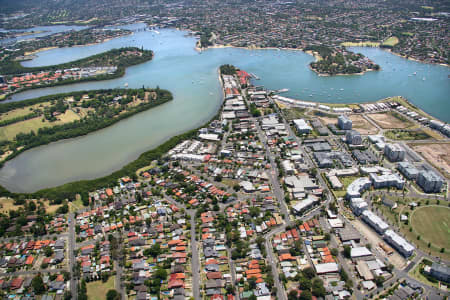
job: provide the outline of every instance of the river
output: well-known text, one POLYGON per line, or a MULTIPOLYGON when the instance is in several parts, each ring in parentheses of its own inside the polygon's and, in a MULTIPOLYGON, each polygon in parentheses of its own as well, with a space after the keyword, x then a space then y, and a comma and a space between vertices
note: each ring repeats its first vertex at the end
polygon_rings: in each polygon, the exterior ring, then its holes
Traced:
POLYGON ((217 73, 218 66, 227 63, 235 65, 249 72, 257 74, 262 80, 254 82, 272 89, 290 88, 289 92, 283 95, 305 100, 339 103, 350 102, 365 102, 396 95, 402 95, 427 112, 445 121, 450 121, 448 67, 424 64, 404 59, 377 48, 352 48, 352 50, 365 54, 381 66, 382 71, 367 73, 361 76, 320 77, 306 67, 314 58, 300 51, 282 50, 250 50, 230 48, 212 49, 199 53, 194 49, 195 39, 184 32, 171 29, 163 29, 158 32, 143 31, 144 24, 136 24, 127 27, 136 31, 133 35, 114 39, 101 44, 87 46, 55 49, 38 53, 36 59, 24 62, 25 66, 37 66, 61 63, 77 59, 119 47, 134 46, 155 50, 155 56, 152 61, 128 68, 124 77, 112 80, 33 90, 14 95, 11 102, 56 93, 87 89, 123 87, 125 83, 134 88, 145 86, 152 87, 158 86, 170 90, 174 95, 173 101, 120 122, 110 127, 82 137, 61 141, 27 151, 6 164, 0 171, 0 184, 12 191, 29 192, 81 179, 91 179, 108 174, 137 158, 139 154, 160 144, 172 136, 196 127, 212 117, 220 106, 222 99, 217 73))

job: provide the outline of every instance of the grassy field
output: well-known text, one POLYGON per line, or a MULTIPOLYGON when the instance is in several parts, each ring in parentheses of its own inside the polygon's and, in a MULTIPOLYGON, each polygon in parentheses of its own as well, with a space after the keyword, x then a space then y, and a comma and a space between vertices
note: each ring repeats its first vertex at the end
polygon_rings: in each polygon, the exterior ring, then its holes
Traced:
POLYGON ((283 112, 288 120, 298 119, 299 118, 303 118, 308 117, 305 115, 306 109, 298 108, 291 108, 289 109, 283 109, 283 112))
MULTIPOLYGON (((420 226, 424 227, 426 225, 416 225, 417 220, 416 220, 415 212, 427 207, 432 207, 442 211, 449 216, 449 209, 446 204, 442 205, 442 199, 439 203, 436 199, 411 198, 411 197, 394 196, 392 195, 387 197, 389 199, 397 203, 398 207, 392 210, 380 203, 375 204, 376 209, 383 214, 391 225, 399 226, 400 231, 405 238, 423 251, 430 254, 448 260, 450 259, 450 251, 446 249, 445 253, 439 253, 442 246, 432 243, 428 236, 430 234, 422 230, 433 231, 431 228, 422 229, 420 232, 416 230, 416 226, 420 226), (400 222, 399 218, 401 214, 409 215, 409 223, 400 222), (407 204, 411 202, 415 202, 420 204, 420 206, 413 210, 407 204), (418 235, 421 236, 420 240, 416 240, 418 235), (429 240, 432 244, 428 247, 429 240)), ((440 235, 437 233, 432 233, 432 239, 436 235, 442 236, 446 226, 441 222, 441 226, 442 226, 440 235)), ((446 243, 449 244, 449 239, 450 231, 448 231, 446 243)), ((425 213, 430 220, 433 213, 425 213)), ((422 212, 418 217, 424 219, 422 212)), ((424 220, 420 220, 417 222, 427 222, 424 220)), ((450 220, 445 224, 450 225, 450 220)))
POLYGON ((374 42, 367 41, 363 42, 345 42, 341 43, 342 46, 347 47, 379 47, 380 45, 380 43, 378 42, 374 42))
POLYGON ((394 46, 399 43, 399 39, 397 37, 393 36, 394 37, 390 37, 383 42, 382 45, 389 46, 394 46))
MULTIPOLYGON (((11 198, 1 197, 0 200, 0 213, 4 213, 6 214, 11 210, 16 210, 20 208, 23 208, 23 205, 18 205, 14 204, 14 200, 11 198)), ((42 200, 44 201, 42 201, 47 212, 51 214, 55 212, 58 208, 62 206, 62 204, 58 205, 49 205, 48 201, 42 200)), ((37 205, 37 200, 33 200, 34 201, 37 205)), ((27 200, 30 201, 32 200, 27 200)))
POLYGON ((389 130, 384 132, 384 135, 388 138, 394 140, 422 140, 429 139, 432 137, 429 135, 424 131, 420 129, 415 130, 395 129, 393 130, 389 130))
POLYGON ((67 110, 63 115, 58 116, 58 120, 54 122, 47 122, 49 121, 42 122, 43 117, 38 117, 31 119, 11 124, 0 128, 0 140, 13 140, 16 135, 20 133, 28 133, 31 131, 37 132, 39 128, 49 127, 51 126, 60 125, 66 123, 72 122, 79 119, 79 116, 71 110, 67 110))
POLYGON ((438 247, 443 247, 450 250, 450 208, 446 207, 438 206, 429 206, 425 207, 418 208, 413 212, 412 217, 412 223, 413 229, 423 236, 423 238, 430 242, 438 247))
POLYGON ((3 114, 1 114, 0 119, 2 121, 24 116, 29 114, 33 112, 33 110, 40 108, 42 109, 50 105, 50 102, 44 102, 46 103, 41 103, 30 106, 15 109, 3 114))
POLYGON ((113 289, 114 289, 115 276, 110 276, 107 282, 103 283, 101 280, 99 281, 90 282, 86 284, 87 288, 87 295, 89 300, 102 300, 106 299, 106 294, 108 290, 113 289))

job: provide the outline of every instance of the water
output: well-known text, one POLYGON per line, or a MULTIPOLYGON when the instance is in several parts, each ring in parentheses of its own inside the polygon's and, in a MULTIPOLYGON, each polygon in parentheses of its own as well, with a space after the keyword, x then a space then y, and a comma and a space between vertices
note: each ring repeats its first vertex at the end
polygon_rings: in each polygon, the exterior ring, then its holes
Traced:
MULTIPOLYGON (((43 31, 39 33, 30 34, 22 36, 19 36, 15 38, 10 38, 0 39, 0 45, 23 41, 46 36, 51 35, 57 33, 70 31, 72 30, 77 31, 82 30, 88 28, 88 26, 64 25, 55 25, 51 26, 38 26, 26 29, 9 30, 15 32, 29 32, 33 31, 36 32, 43 31)), ((0 29, 3 32, 8 30, 0 29)))
POLYGON ((257 82, 271 89, 290 88, 289 92, 283 95, 305 100, 340 103, 372 101, 389 96, 402 95, 421 108, 445 121, 450 121, 448 67, 418 63, 407 60, 376 48, 353 48, 376 61, 383 69, 379 72, 370 72, 362 76, 319 77, 307 68, 313 57, 299 51, 253 50, 228 48, 207 50, 200 54, 194 50, 195 39, 180 31, 167 29, 161 30, 159 35, 150 31, 142 31, 143 25, 137 24, 129 28, 137 30, 133 35, 115 39, 101 44, 82 47, 55 49, 39 53, 36 59, 24 63, 28 66, 39 66, 65 62, 124 46, 135 46, 155 50, 155 56, 152 61, 128 68, 125 76, 119 79, 34 90, 15 95, 8 101, 16 101, 56 93, 87 89, 123 87, 125 83, 134 88, 145 86, 154 87, 158 85, 173 92, 174 101, 139 114, 105 129, 79 138, 62 141, 30 150, 10 161, 0 170, 0 184, 13 191, 30 192, 80 179, 91 179, 108 174, 137 158, 139 154, 160 144, 169 137, 196 127, 212 117, 220 106, 222 97, 216 69, 222 64, 229 63, 256 74, 262 79, 257 82), (417 72, 417 76, 410 76, 413 72, 417 72))

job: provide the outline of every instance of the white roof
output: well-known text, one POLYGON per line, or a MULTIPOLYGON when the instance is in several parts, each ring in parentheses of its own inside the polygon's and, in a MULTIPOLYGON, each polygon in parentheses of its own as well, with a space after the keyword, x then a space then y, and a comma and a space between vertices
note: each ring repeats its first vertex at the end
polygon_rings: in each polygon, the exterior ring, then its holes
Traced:
POLYGON ((373 254, 365 247, 356 247, 351 249, 351 257, 353 258, 358 257, 369 256, 373 254))
POLYGON ((321 264, 315 264, 314 266, 318 274, 331 273, 338 272, 339 270, 338 265, 335 263, 323 263, 321 264))

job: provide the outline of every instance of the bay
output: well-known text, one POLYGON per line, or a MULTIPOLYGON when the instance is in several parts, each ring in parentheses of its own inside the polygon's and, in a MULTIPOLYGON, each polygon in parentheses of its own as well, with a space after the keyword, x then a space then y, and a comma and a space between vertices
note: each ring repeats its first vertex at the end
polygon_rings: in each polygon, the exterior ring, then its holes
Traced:
POLYGON ((369 72, 364 75, 328 77, 321 77, 307 68, 313 57, 301 51, 268 49, 262 50, 252 50, 232 48, 209 49, 200 53, 194 49, 196 39, 185 32, 171 29, 162 29, 157 32, 148 30, 143 24, 134 24, 127 27, 136 32, 132 35, 111 40, 101 44, 78 47, 55 49, 38 53, 36 59, 24 62, 24 66, 43 66, 71 61, 119 47, 134 46, 155 50, 155 56, 152 61, 128 68, 124 77, 110 81, 93 82, 33 90, 14 95, 10 101, 17 101, 56 93, 90 89, 124 87, 126 83, 133 88, 158 86, 170 90, 174 95, 173 101, 120 122, 110 127, 82 137, 62 141, 30 150, 7 162, 0 172, 0 184, 12 191, 29 192, 81 179, 91 179, 108 174, 137 158, 139 154, 160 144, 172 136, 196 127, 212 117, 220 107, 222 95, 218 79, 218 67, 222 64, 231 64, 257 75, 262 79, 254 82, 270 89, 290 88, 289 92, 282 95, 304 100, 340 103, 373 101, 390 96, 402 95, 419 107, 446 122, 450 121, 450 102, 449 67, 424 64, 399 57, 377 48, 351 48, 357 52, 361 52, 379 64, 383 70, 376 72, 369 72))

